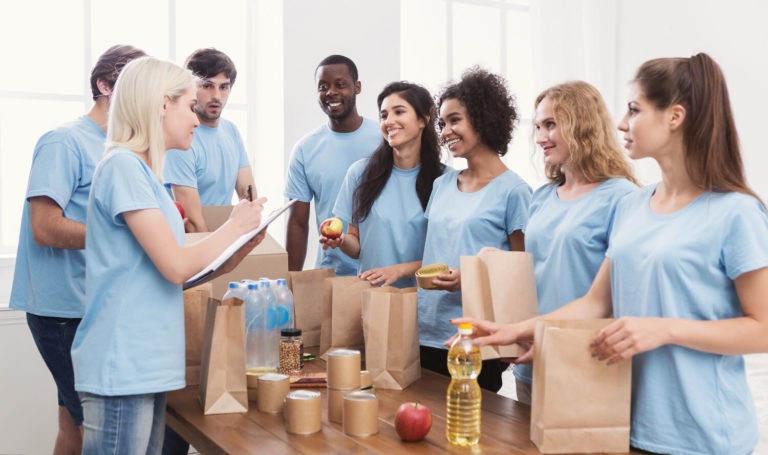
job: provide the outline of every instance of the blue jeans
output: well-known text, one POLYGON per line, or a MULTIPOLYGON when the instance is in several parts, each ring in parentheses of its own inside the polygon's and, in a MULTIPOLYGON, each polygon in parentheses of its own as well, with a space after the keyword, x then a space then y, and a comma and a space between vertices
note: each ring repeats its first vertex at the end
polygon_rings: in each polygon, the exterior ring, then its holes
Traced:
POLYGON ((165 393, 118 396, 105 396, 82 392, 80 396, 84 412, 84 423, 83 455, 119 454, 124 455, 161 455, 165 424, 166 398, 165 393))
POLYGON ((75 426, 81 426, 83 421, 83 413, 79 397, 74 388, 74 375, 70 351, 76 331, 81 320, 79 319, 41 316, 27 313, 27 322, 36 345, 57 386, 58 404, 65 407, 71 416, 75 426))

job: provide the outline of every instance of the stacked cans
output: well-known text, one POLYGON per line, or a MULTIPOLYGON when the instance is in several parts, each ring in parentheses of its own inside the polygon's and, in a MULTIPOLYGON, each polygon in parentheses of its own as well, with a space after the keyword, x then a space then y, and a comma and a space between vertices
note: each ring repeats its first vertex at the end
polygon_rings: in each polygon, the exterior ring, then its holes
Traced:
POLYGON ((360 390, 364 379, 367 387, 371 386, 369 374, 361 373, 361 358, 360 351, 345 349, 337 349, 327 353, 328 415, 329 422, 342 423, 345 433, 354 436, 368 436, 378 432, 378 401, 376 397, 370 390, 364 391, 360 390))

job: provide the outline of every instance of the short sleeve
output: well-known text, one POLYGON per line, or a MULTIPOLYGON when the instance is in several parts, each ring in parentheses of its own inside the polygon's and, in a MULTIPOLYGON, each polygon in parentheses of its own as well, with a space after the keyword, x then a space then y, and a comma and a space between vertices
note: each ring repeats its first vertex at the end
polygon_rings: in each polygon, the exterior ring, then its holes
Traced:
POLYGON ((123 224, 120 215, 125 212, 159 207, 152 185, 153 176, 138 158, 125 153, 118 153, 113 156, 106 158, 101 167, 97 181, 95 181, 93 189, 96 201, 105 213, 109 215, 117 224, 123 224))
POLYGON ((764 207, 754 198, 744 195, 742 200, 733 209, 733 214, 729 218, 727 228, 724 235, 721 257, 727 275, 732 281, 742 274, 768 266, 768 216, 764 207))
POLYGON ((296 199, 302 202, 311 202, 312 198, 312 194, 309 185, 305 169, 303 150, 298 143, 292 152, 286 181, 285 196, 290 199, 296 199))
POLYGON ((527 224, 529 209, 532 197, 532 192, 530 186, 524 183, 520 183, 513 187, 507 196, 505 220, 507 228, 507 235, 511 235, 515 231, 520 230, 524 232, 527 224))
POLYGON ((191 187, 197 189, 198 185, 195 167, 195 160, 193 150, 185 150, 171 149, 166 152, 164 162, 163 173, 164 183, 169 184, 191 187))
POLYGON ((47 196, 54 200, 60 207, 65 208, 68 204, 81 179, 82 173, 82 160, 78 152, 61 140, 39 144, 32 163, 26 196, 28 198, 39 196, 47 196))

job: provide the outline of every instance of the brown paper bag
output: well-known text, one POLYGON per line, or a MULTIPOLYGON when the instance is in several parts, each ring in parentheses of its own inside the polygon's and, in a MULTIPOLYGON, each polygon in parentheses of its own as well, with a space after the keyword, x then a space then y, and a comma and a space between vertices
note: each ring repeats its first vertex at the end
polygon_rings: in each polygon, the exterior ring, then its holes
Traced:
POLYGON ((363 291, 362 311, 365 346, 366 369, 370 372, 375 388, 402 390, 421 377, 418 323, 417 291, 415 287, 401 289, 388 286, 363 291))
POLYGON ((248 411, 248 399, 245 366, 245 340, 244 307, 242 299, 230 298, 223 301, 209 299, 207 309, 203 342, 201 379, 200 380, 200 401, 204 414, 243 413, 248 411))
POLYGON ((184 311, 186 358, 186 385, 199 385, 201 372, 201 357, 203 334, 208 300, 211 296, 212 290, 211 282, 183 291, 184 311))
POLYGON ((631 361, 624 361, 611 365, 591 357, 590 343, 600 329, 610 323, 610 319, 598 320, 538 321, 535 329, 531 421, 531 439, 542 453, 606 452, 629 452, 631 380, 631 361))
POLYGON ((330 294, 330 300, 324 302, 323 320, 321 327, 320 354, 324 355, 328 350, 338 348, 359 349, 363 354, 364 346, 364 339, 362 325, 362 292, 372 287, 370 283, 355 276, 326 278, 325 295, 330 294))
POLYGON ((288 273, 288 285, 292 291, 294 300, 295 326, 302 329, 303 342, 305 347, 314 347, 320 345, 320 335, 323 316, 324 302, 330 303, 330 288, 326 296, 325 278, 335 277, 335 270, 331 268, 318 269, 301 271, 293 271, 288 273))
MULTIPOLYGON (((476 256, 464 256, 460 258, 462 304, 463 316, 489 320, 503 324, 521 321, 537 315, 537 296, 531 253, 494 250, 484 250, 476 256)), ((499 358, 518 357, 527 351, 516 344, 497 347, 485 346, 481 350, 483 360, 499 358)))

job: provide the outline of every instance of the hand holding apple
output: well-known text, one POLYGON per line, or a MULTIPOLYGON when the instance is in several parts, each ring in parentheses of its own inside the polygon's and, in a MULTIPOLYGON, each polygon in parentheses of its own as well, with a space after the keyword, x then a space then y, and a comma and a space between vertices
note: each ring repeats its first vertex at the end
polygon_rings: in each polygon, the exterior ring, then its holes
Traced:
POLYGON ((337 217, 333 217, 327 219, 321 223, 320 228, 320 233, 325 237, 329 239, 335 239, 340 238, 343 232, 343 223, 341 219, 337 217))
POLYGON ((394 423, 397 434, 405 441, 420 441, 427 435, 431 428, 432 424, 432 415, 429 409, 425 406, 416 402, 408 402, 401 405, 396 413, 394 423))
POLYGON ((185 213, 184 207, 183 206, 178 200, 174 200, 174 202, 180 214, 182 219, 186 218, 185 213))

